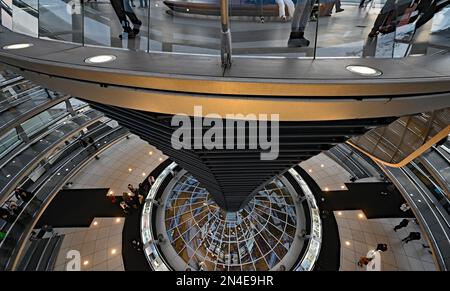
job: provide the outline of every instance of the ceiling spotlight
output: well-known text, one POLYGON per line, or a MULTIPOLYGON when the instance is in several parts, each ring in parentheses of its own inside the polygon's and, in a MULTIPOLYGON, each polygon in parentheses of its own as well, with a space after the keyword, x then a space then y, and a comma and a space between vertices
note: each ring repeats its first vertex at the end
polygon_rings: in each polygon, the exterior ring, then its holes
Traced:
POLYGON ((320 167, 323 168, 324 168, 324 164, 321 164, 320 167))
POLYGON ((145 171, 144 173, 143 171, 142 176, 144 176, 145 178, 146 174, 145 171))
POLYGON ((132 168, 129 168, 128 171, 131 172, 132 170, 132 168))
POLYGON ((8 45, 1 47, 5 50, 15 50, 28 48, 33 46, 33 44, 31 43, 20 43, 18 44, 14 44, 8 45))
POLYGON ((360 219, 364 218, 364 214, 360 213, 359 212, 358 216, 360 219))
POLYGON ((308 172, 311 173, 312 173, 312 169, 309 169, 308 172))
POLYGON ((327 192, 329 191, 329 188, 327 187, 323 190, 327 192))
POLYGON ((152 155, 154 153, 151 151, 150 150, 149 155, 152 155))
POLYGON ((114 193, 114 191, 110 190, 109 193, 111 195, 115 194, 114 193))
POLYGON ((354 65, 350 65, 346 67, 347 70, 353 73, 358 74, 364 76, 370 76, 374 77, 381 76, 382 74, 382 72, 380 70, 373 68, 365 66, 354 65))
POLYGON ((122 220, 120 218, 116 218, 116 223, 118 223, 122 220))
POLYGON ((111 252, 112 255, 116 254, 117 250, 116 249, 112 249, 111 252))
POLYGON ((98 224, 97 220, 96 222, 95 220, 93 223, 94 226, 97 226, 98 224))
POLYGON ((90 57, 86 59, 85 58, 85 62, 91 64, 97 64, 109 62, 113 61, 117 59, 117 57, 113 55, 100 55, 96 56, 90 57))
POLYGON ((164 160, 160 157, 159 160, 160 161, 164 160))
POLYGON ((84 266, 88 265, 89 263, 88 259, 87 261, 86 259, 83 263, 84 266))
POLYGON ((352 245, 351 244, 349 241, 345 241, 345 245, 348 246, 352 245))
POLYGON ((341 185, 341 189, 344 190, 345 188, 345 186, 343 185, 341 185))
POLYGON ((342 216, 342 212, 340 211, 336 213, 340 216, 342 216))

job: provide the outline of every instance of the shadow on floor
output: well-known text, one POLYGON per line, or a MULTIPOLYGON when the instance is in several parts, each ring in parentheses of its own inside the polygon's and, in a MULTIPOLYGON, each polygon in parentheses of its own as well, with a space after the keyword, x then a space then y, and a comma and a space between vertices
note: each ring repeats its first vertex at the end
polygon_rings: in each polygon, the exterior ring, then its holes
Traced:
POLYGON ((112 204, 111 202, 106 196, 108 189, 67 189, 59 192, 51 202, 41 217, 35 227, 39 229, 42 225, 47 224, 53 226, 54 228, 71 227, 89 227, 92 221, 96 217, 123 217, 123 213, 117 204, 112 204))

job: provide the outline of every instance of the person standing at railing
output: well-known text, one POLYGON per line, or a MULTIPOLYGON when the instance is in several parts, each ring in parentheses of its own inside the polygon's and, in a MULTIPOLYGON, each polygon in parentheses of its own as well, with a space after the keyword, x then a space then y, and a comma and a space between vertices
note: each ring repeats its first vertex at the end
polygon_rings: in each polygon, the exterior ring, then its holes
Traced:
MULTIPOLYGON (((123 28, 124 32, 128 38, 134 38, 138 34, 139 34, 142 23, 138 18, 130 5, 130 0, 111 0, 111 3, 116 14, 123 28), (133 25, 132 29, 128 20, 129 19, 133 25)), ((121 38, 124 36, 122 35, 119 37, 121 38)))
POLYGON ((304 32, 306 28, 308 21, 310 18, 311 13, 315 0, 298 0, 296 4, 292 21, 291 30, 290 36, 288 42, 288 47, 308 47, 311 42, 304 37, 304 32))
POLYGON ((289 15, 291 18, 294 14, 295 6, 292 0, 276 0, 279 10, 279 16, 284 22, 286 19, 285 8, 287 5, 289 15))

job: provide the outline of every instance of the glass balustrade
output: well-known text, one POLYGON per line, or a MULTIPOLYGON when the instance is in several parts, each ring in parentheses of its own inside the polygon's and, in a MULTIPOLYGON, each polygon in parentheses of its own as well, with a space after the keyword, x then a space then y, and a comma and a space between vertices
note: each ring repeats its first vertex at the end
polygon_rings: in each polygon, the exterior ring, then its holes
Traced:
POLYGON ((2 0, 1 24, 17 32, 38 37, 70 42, 88 46, 100 46, 140 51, 210 55, 219 55, 223 44, 221 16, 221 3, 228 3, 229 22, 225 24, 231 31, 232 56, 241 57, 301 58, 397 58, 448 53, 450 46, 450 1, 444 0, 304 0, 107 0, 2 0))

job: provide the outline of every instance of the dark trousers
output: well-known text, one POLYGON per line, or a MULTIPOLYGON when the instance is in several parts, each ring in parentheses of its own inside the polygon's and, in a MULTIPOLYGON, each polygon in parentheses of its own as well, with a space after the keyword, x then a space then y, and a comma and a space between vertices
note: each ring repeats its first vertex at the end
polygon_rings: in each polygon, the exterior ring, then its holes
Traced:
POLYGON ((128 0, 112 0, 110 1, 116 14, 120 21, 122 26, 126 31, 130 29, 130 27, 129 23, 127 19, 127 16, 133 24, 141 25, 141 21, 139 20, 129 4, 128 0))

